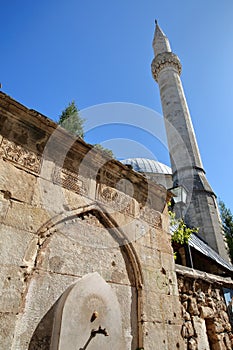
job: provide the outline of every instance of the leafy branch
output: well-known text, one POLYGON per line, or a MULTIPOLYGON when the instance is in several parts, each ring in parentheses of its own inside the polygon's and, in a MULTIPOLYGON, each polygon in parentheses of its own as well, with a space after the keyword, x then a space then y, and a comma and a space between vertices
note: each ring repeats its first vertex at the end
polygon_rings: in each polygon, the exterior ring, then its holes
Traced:
POLYGON ((197 228, 191 228, 187 227, 186 223, 185 223, 183 218, 176 219, 176 215, 174 211, 170 210, 167 212, 169 213, 170 221, 170 226, 172 234, 172 242, 175 242, 181 244, 181 245, 186 244, 187 244, 189 240, 192 233, 197 233, 199 229, 197 228))
POLYGON ((229 255, 232 263, 233 263, 233 215, 230 209, 226 207, 225 203, 221 200, 219 198, 219 206, 221 219, 222 221, 222 225, 223 231, 225 235, 229 251, 229 255))

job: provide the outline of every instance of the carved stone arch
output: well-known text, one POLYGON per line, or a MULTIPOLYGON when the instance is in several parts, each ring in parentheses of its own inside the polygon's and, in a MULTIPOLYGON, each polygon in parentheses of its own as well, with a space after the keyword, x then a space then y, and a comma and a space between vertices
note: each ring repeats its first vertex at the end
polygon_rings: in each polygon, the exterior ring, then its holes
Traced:
MULTIPOLYGON (((93 203, 87 206, 78 208, 69 212, 63 213, 57 216, 42 226, 38 233, 40 240, 40 247, 41 251, 37 256, 34 273, 30 278, 32 282, 35 276, 35 274, 47 268, 45 262, 47 258, 45 253, 46 249, 52 249, 51 241, 56 238, 61 227, 69 226, 66 222, 76 222, 76 220, 82 220, 85 216, 91 220, 95 216, 107 231, 109 235, 111 234, 117 244, 114 249, 120 253, 125 263, 125 270, 130 282, 129 287, 134 291, 130 298, 132 299, 131 310, 129 310, 131 326, 135 333, 133 343, 134 347, 142 347, 142 325, 140 321, 142 312, 142 299, 141 295, 143 282, 140 264, 137 254, 132 243, 127 240, 127 236, 107 210, 96 203, 93 203)), ((50 320, 53 319, 54 313, 59 302, 57 297, 51 305, 49 311, 42 316, 38 325, 31 339, 29 349, 48 349, 41 347, 35 348, 35 343, 40 342, 43 337, 42 333, 48 326, 48 314, 50 320)), ((51 259, 58 270, 51 272, 59 273, 64 277, 68 272, 59 271, 59 261, 55 262, 57 257, 55 254, 51 259)), ((121 281, 119 284, 115 281, 111 282, 111 275, 108 279, 103 271, 103 278, 116 289, 121 285, 121 281)), ((90 263, 90 269, 81 273, 74 274, 74 281, 82 277, 87 273, 94 272, 90 263)), ((114 273, 121 278, 122 271, 116 267, 114 273)), ((118 297, 122 304, 124 297, 122 299, 118 290, 118 297)), ((122 289, 128 286, 123 280, 122 289)), ((93 249, 94 254, 99 249, 93 249)), ((73 283, 66 285, 67 289, 73 283)), ((62 289, 60 296, 64 293, 62 289)), ((109 249, 106 251, 109 256, 109 249)), ((114 260, 111 265, 114 266, 114 260)), ((119 264, 117 260, 116 265, 119 264)))
POLYGON ((41 245, 45 244, 49 237, 55 233, 58 225, 69 220, 74 220, 78 217, 84 217, 90 213, 94 213, 102 222, 106 229, 110 229, 110 232, 117 244, 125 250, 129 258, 133 268, 134 272, 136 287, 141 288, 143 284, 143 279, 142 272, 139 259, 129 236, 123 231, 121 227, 117 222, 112 216, 110 211, 106 207, 102 207, 99 203, 93 202, 92 204, 80 207, 71 211, 62 213, 57 215, 51 219, 41 226, 39 230, 38 229, 37 234, 41 239, 41 245))

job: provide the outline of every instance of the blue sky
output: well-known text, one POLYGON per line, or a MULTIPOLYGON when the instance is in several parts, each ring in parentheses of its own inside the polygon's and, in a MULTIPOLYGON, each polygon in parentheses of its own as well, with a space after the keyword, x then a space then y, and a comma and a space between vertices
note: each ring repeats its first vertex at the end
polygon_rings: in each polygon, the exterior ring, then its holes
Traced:
POLYGON ((233 169, 232 152, 233 102, 233 4, 232 0, 194 0, 185 1, 129 0, 108 1, 104 0, 77 0, 1 1, 1 39, 0 43, 1 55, 1 73, 0 80, 3 86, 2 90, 23 104, 38 111, 55 120, 70 101, 75 100, 80 110, 104 113, 106 109, 92 109, 94 105, 105 104, 110 115, 105 124, 87 132, 87 142, 99 142, 109 146, 108 140, 117 139, 115 152, 117 157, 134 156, 133 147, 127 146, 122 147, 122 139, 129 139, 131 144, 137 143, 136 152, 141 156, 152 156, 164 163, 169 163, 166 147, 143 128, 126 126, 123 122, 112 125, 114 119, 108 104, 114 102, 125 103, 132 123, 132 116, 136 113, 133 104, 140 105, 137 120, 153 123, 152 110, 161 113, 161 108, 158 88, 151 75, 150 66, 153 56, 152 43, 154 28, 154 18, 158 19, 160 25, 169 38, 173 50, 180 58, 183 68, 181 77, 189 106, 207 178, 217 195, 233 210, 233 202, 231 184, 233 169))

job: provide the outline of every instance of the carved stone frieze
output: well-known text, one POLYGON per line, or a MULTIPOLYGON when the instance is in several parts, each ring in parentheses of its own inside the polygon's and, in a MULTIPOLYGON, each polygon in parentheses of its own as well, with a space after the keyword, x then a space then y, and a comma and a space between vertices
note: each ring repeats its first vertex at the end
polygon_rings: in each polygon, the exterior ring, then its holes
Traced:
POLYGON ((42 158, 33 152, 26 149, 20 145, 6 139, 3 139, 0 148, 0 158, 6 159, 15 163, 18 165, 31 171, 38 174, 40 171, 41 159, 42 158))
POLYGON ((166 67, 172 67, 176 69, 179 75, 181 74, 181 71, 182 67, 179 58, 174 53, 170 52, 163 52, 165 53, 158 54, 153 60, 151 66, 153 76, 156 81, 158 81, 158 75, 160 72, 160 71, 166 67))
POLYGON ((109 206, 113 209, 122 213, 123 213, 134 216, 135 214, 135 199, 121 192, 114 188, 107 186, 103 184, 99 184, 98 186, 97 195, 97 200, 101 201, 103 203, 109 206))
POLYGON ((69 170, 64 168, 56 167, 53 177, 53 182, 62 186, 63 187, 75 192, 76 193, 85 195, 88 192, 86 183, 85 183, 87 180, 83 178, 79 175, 69 170))
POLYGON ((157 211, 151 208, 149 208, 145 206, 140 211, 140 217, 143 221, 144 220, 151 225, 155 227, 157 227, 161 226, 161 216, 160 212, 157 211))

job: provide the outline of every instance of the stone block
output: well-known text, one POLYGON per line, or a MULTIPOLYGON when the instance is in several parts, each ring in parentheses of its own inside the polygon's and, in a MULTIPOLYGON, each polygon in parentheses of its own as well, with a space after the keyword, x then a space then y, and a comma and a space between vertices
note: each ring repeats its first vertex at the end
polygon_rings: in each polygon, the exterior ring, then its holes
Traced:
POLYGON ((44 208, 49 214, 51 216, 55 215, 55 214, 76 209, 82 206, 88 205, 92 201, 86 197, 80 195, 72 191, 70 191, 58 184, 54 184, 53 182, 40 178, 38 178, 35 187, 34 194, 32 200, 32 205, 38 207, 44 208))
POLYGON ((10 206, 11 206, 11 201, 8 199, 6 199, 4 198, 5 192, 3 196, 3 194, 0 194, 0 220, 1 222, 5 219, 10 206))
POLYGON ((195 338, 192 338, 188 340, 188 350, 198 350, 197 346, 197 342, 195 338))
POLYGON ((7 225, 27 231, 35 233, 39 228, 51 218, 48 212, 47 213, 44 209, 38 208, 37 208, 21 203, 16 202, 12 202, 12 204, 9 208, 5 219, 3 222, 7 225))
POLYGON ((232 348, 230 340, 228 334, 220 333, 222 334, 217 334, 216 339, 211 345, 211 350, 232 350, 232 348))
POLYGON ((192 321, 197 338, 197 346, 198 350, 210 350, 210 348, 206 330, 205 320, 197 316, 192 316, 192 321))
POLYGON ((181 304, 180 304, 178 296, 170 295, 161 295, 157 297, 160 299, 161 310, 162 308, 164 322, 167 324, 181 324, 181 304))
POLYGON ((166 330, 167 344, 167 348, 164 349, 171 350, 186 350, 185 344, 183 338, 182 340, 180 329, 181 331, 181 325, 171 324, 173 325, 167 324, 166 325, 166 330))
POLYGON ((2 224, 0 227, 0 260, 3 265, 10 265, 21 266, 30 262, 34 263, 35 252, 37 249, 37 237, 31 233, 24 230, 21 230, 15 227, 7 226, 2 224), (27 255, 26 260, 25 259, 25 254, 27 255), (30 256, 30 250, 32 254, 30 256))
POLYGON ((35 187, 35 193, 33 197, 33 201, 32 202, 34 206, 42 208, 47 212, 50 217, 52 217, 58 214, 65 211, 65 208, 68 208, 68 206, 64 196, 64 189, 59 185, 55 184, 50 181, 44 179, 38 178, 37 183, 35 187))
POLYGON ((173 251, 171 243, 171 235, 163 231, 162 233, 161 231, 161 235, 158 235, 157 245, 157 249, 161 251, 162 252, 173 255, 173 251))
POLYGON ((155 270, 157 270, 161 269, 161 255, 159 251, 158 250, 143 246, 143 245, 138 244, 136 245, 137 253, 140 255, 141 259, 141 263, 144 265, 154 267, 155 270))
POLYGON ((22 295, 26 287, 26 283, 24 281, 24 274, 23 270, 19 267, 12 266, 8 265, 9 266, 2 266, 0 272, 0 313, 15 313, 19 312, 22 301, 22 295))
POLYGON ((146 265, 142 264, 142 270, 144 278, 144 285, 146 292, 151 291, 155 291, 158 295, 163 294, 168 294, 170 289, 168 276, 159 270, 156 270, 151 266, 146 265))
MULTIPOLYGON (((168 349, 166 328, 164 324, 160 324, 151 322, 147 322, 143 324, 143 331, 144 345, 144 349, 162 350, 166 350, 168 349)), ((173 349, 170 350, 174 350, 174 347, 173 349)))
POLYGON ((188 312, 192 315, 199 315, 199 312, 196 299, 195 297, 189 297, 188 306, 188 312))
POLYGON ((223 326, 225 326, 224 321, 219 318, 216 318, 212 324, 211 331, 212 329, 213 333, 218 334, 224 332, 225 327, 223 326))
POLYGON ((169 253, 161 252, 161 263, 163 268, 167 271, 174 271, 175 269, 175 262, 173 254, 169 253))
POLYGON ((43 318, 66 289, 76 281, 79 280, 73 276, 64 275, 47 273, 41 271, 36 273, 35 273, 28 286, 27 294, 24 303, 24 309, 22 309, 17 318, 14 337, 14 342, 13 349, 27 350, 31 339, 36 328, 39 324, 43 318))
POLYGON ((144 349, 163 350, 184 350, 184 343, 180 335, 180 326, 176 325, 168 325, 148 322, 143 325, 144 341, 144 349))
POLYGON ((201 306, 199 310, 200 310, 200 316, 203 318, 213 318, 215 313, 213 309, 209 307, 201 306))
POLYGON ((138 327, 140 320, 138 320, 137 307, 137 294, 136 289, 137 288, 113 283, 109 283, 111 287, 116 294, 118 301, 119 299, 122 318, 122 324, 125 340, 126 338, 127 344, 132 342, 131 347, 136 349, 137 345, 137 341, 138 327))
POLYGON ((181 306, 178 297, 171 296, 161 295, 157 292, 150 291, 146 291, 143 295, 144 304, 143 311, 143 321, 148 322, 166 324, 175 324, 180 325, 181 330, 181 306))
POLYGON ((163 304, 162 304, 157 292, 149 291, 147 291, 143 296, 143 311, 142 320, 146 322, 150 322, 155 323, 162 324, 164 319, 163 304))
POLYGON ((1 325, 0 330, 0 345, 2 350, 8 349, 12 349, 12 345, 14 336, 14 332, 13 332, 15 327, 16 315, 12 314, 0 314, 0 321, 1 325))
POLYGON ((191 320, 191 316, 190 315, 186 310, 184 306, 184 305, 181 306, 182 318, 183 320, 187 321, 191 320))
POLYGON ((35 176, 24 171, 16 167, 11 163, 0 159, 0 191, 8 191, 11 195, 12 198, 19 200, 25 203, 30 203, 32 198, 36 181, 36 177, 35 176))
POLYGON ((182 337, 187 339, 193 337, 195 333, 194 330, 193 326, 191 321, 189 321, 185 322, 182 326, 182 332, 181 330, 182 337))
MULTIPOLYGON (((123 257, 120 248, 99 248, 95 246, 92 240, 92 235, 98 234, 98 230, 92 231, 92 227, 89 225, 84 225, 84 230, 81 230, 80 226, 76 226, 75 232, 75 236, 72 236, 71 228, 69 227, 61 232, 54 232, 52 236, 49 237, 42 247, 38 255, 37 262, 39 267, 50 272, 73 275, 79 277, 91 272, 97 271, 108 281, 117 283, 130 285, 135 282, 130 283, 134 278, 131 266, 129 260, 127 263, 127 257, 123 257), (87 239, 88 235, 90 240, 89 245, 86 239, 86 245, 82 244, 82 238, 87 239), (129 277, 128 273, 131 274, 129 277)), ((107 230, 105 230, 100 232, 99 239, 100 244, 102 239, 104 239, 104 234, 109 235, 108 239, 112 239, 113 246, 115 242, 107 230)))

